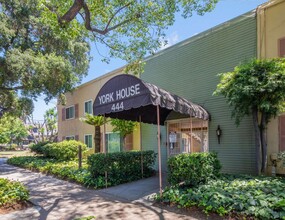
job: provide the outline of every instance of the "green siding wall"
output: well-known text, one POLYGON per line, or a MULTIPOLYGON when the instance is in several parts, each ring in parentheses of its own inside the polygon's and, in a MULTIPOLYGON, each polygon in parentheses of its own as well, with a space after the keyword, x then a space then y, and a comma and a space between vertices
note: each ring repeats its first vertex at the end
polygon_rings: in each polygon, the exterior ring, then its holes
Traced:
MULTIPOLYGON (((142 149, 145 150, 154 150, 154 152, 158 153, 157 140, 157 126, 152 125, 148 124, 142 124, 142 149)), ((166 171, 167 166, 166 161, 167 163, 167 156, 166 139, 166 127, 164 126, 160 126, 161 130, 161 151, 162 171, 166 171)), ((158 170, 158 160, 157 158, 155 165, 154 164, 154 169, 158 170)), ((157 157, 158 158, 158 154, 157 157)))
MULTIPOLYGON (((255 162, 254 149, 254 136, 252 122, 250 118, 245 118, 238 127, 234 124, 234 119, 231 119, 231 110, 223 97, 214 97, 212 95, 219 81, 218 73, 232 71, 235 66, 244 61, 256 56, 256 19, 253 13, 249 13, 209 31, 201 34, 167 49, 148 59, 145 67, 145 71, 141 76, 142 79, 157 85, 165 89, 190 100, 205 107, 211 115, 211 120, 209 124, 209 149, 218 153, 219 158, 222 162, 223 172, 232 173, 254 173, 255 162), (215 132, 219 124, 222 130, 221 144, 219 144, 215 132)), ((143 147, 156 147, 157 140, 151 137, 150 132, 156 134, 156 127, 149 125, 143 129, 143 147)), ((166 146, 164 144, 161 149, 165 149, 166 154, 166 146)), ((162 158, 166 161, 166 155, 162 158)), ((164 138, 162 142, 167 141, 164 138)))

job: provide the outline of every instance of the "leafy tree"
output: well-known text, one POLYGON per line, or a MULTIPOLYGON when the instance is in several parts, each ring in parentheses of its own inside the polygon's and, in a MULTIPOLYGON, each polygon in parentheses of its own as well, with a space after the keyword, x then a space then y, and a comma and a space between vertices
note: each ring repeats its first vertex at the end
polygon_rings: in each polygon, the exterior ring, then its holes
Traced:
POLYGON ((64 32, 57 29, 53 24, 46 22, 44 15, 46 13, 44 9, 40 9, 41 0, 0 0, 0 112, 3 116, 3 112, 19 113, 24 108, 26 112, 33 108, 31 100, 35 99, 40 95, 44 96, 46 102, 59 95, 72 90, 75 85, 80 82, 81 78, 87 74, 88 67, 90 58, 89 53, 89 46, 83 34, 69 31, 64 32))
POLYGON ((53 141, 57 136, 57 113, 56 108, 51 108, 46 111, 44 115, 44 121, 46 133, 47 138, 49 141, 53 141))
POLYGON ((140 60, 148 53, 152 53, 161 46, 161 38, 164 37, 164 30, 175 22, 175 13, 182 11, 182 16, 186 18, 191 16, 194 11, 201 15, 212 10, 215 6, 218 0, 146 0, 142 1, 122 0, 97 1, 89 0, 42 0, 39 6, 40 10, 44 10, 44 18, 46 23, 54 25, 54 29, 61 31, 63 30, 68 31, 85 33, 93 42, 104 44, 110 49, 108 55, 102 60, 108 61, 110 57, 119 57, 133 64, 127 69, 133 70, 141 66, 140 60))
POLYGON ((101 134, 101 130, 100 126, 105 125, 103 124, 107 122, 106 119, 105 121, 103 116, 95 116, 91 114, 86 114, 85 117, 80 120, 90 125, 94 126, 95 130, 94 140, 95 146, 95 153, 99 153, 100 152, 101 134))
POLYGON ((8 115, 2 115, 4 116, 0 118, 0 143, 5 144, 11 143, 9 144, 15 143, 19 144, 22 140, 22 139, 27 137, 28 133, 26 128, 23 122, 18 118, 8 115))
POLYGON ((236 120, 236 124, 238 125, 245 115, 252 115, 255 133, 256 153, 256 162, 257 160, 256 168, 258 173, 265 171, 267 159, 267 151, 266 128, 268 122, 280 112, 284 111, 285 103, 285 59, 279 59, 259 60, 255 59, 235 67, 233 72, 224 73, 220 75, 221 79, 214 94, 225 96, 228 104, 232 107, 232 115, 236 120))
POLYGON ((137 122, 124 120, 118 119, 111 119, 111 124, 113 127, 113 132, 120 132, 120 133, 123 138, 124 148, 126 147, 126 137, 127 135, 132 133, 135 129, 138 124, 137 122))

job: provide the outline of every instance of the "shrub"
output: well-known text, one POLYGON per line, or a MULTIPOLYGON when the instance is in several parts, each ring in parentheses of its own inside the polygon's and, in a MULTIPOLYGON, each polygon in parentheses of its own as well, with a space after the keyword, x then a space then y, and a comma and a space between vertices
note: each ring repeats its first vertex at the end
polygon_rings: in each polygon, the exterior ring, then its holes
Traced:
POLYGON ((51 158, 53 158, 59 160, 69 160, 77 158, 78 156, 79 147, 77 146, 81 145, 82 147, 82 153, 84 154, 87 150, 87 146, 84 144, 80 142, 73 140, 71 140, 69 141, 66 140, 61 142, 55 143, 50 143, 44 146, 43 148, 43 152, 44 156, 51 158))
POLYGON ((17 144, 9 144, 8 146, 7 144, 6 150, 10 150, 8 151, 12 150, 11 151, 17 150, 18 146, 17 144))
MULTIPOLYGON (((101 188, 105 188, 105 178, 100 176, 101 177, 93 178, 91 174, 87 168, 87 164, 83 162, 81 169, 78 169, 78 161, 61 161, 53 159, 40 156, 23 156, 21 157, 17 157, 9 158, 7 162, 9 164, 17 166, 28 169, 34 171, 38 171, 47 174, 53 175, 61 179, 73 181, 88 187, 101 188)), ((107 186, 112 186, 109 182, 107 186)))
POLYGON ((51 142, 46 141, 45 142, 33 143, 29 145, 29 147, 31 150, 31 151, 36 153, 37 154, 43 154, 43 150, 46 144, 47 146, 47 144, 51 142))
POLYGON ((0 207, 4 206, 5 205, 9 205, 14 204, 20 201, 24 201, 28 200, 29 196, 29 192, 28 191, 20 182, 16 182, 8 180, 9 179, 0 178, 0 207))
POLYGON ((229 219, 285 219, 285 195, 284 191, 285 185, 285 178, 259 177, 254 177, 242 175, 224 175, 216 180, 211 180, 207 183, 191 188, 175 186, 165 189, 163 193, 162 197, 156 196, 161 201, 173 204, 174 203, 180 207, 188 208, 192 206, 199 206, 206 213, 211 212, 215 212, 222 216, 227 215, 234 215, 229 219))
POLYGON ((217 154, 213 153, 193 153, 189 154, 180 154, 176 156, 168 158, 168 172, 169 170, 168 178, 168 182, 172 185, 178 184, 183 182, 183 184, 188 185, 194 186, 203 183, 212 178, 218 177, 221 167, 220 163, 217 157, 217 154))
POLYGON ((141 165, 141 157, 143 160, 143 177, 149 177, 153 175, 154 171, 152 167, 154 164, 156 158, 156 154, 152 151, 145 151, 141 152, 137 152, 124 152, 108 153, 106 154, 102 153, 98 153, 93 155, 88 156, 87 164, 89 165, 89 169, 91 173, 94 178, 101 177, 105 177, 105 172, 109 173, 108 174, 108 181, 112 185, 116 185, 127 182, 137 180, 142 178, 141 165))

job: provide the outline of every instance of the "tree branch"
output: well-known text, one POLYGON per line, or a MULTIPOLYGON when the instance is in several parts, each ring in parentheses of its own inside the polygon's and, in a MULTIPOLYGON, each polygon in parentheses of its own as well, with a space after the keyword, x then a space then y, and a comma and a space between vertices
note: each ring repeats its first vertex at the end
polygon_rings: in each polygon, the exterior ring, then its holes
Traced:
MULTIPOLYGON (((105 35, 109 32, 127 23, 128 23, 134 19, 127 19, 111 27, 109 27, 111 22, 120 11, 127 7, 132 3, 130 2, 128 3, 117 10, 112 16, 107 23, 107 24, 104 30, 101 30, 91 26, 91 17, 89 9, 86 3, 83 4, 83 8, 85 13, 85 17, 81 14, 85 22, 85 28, 90 31, 95 32, 100 34, 105 35)), ((139 18, 140 16, 140 14, 136 14, 136 16, 134 17, 139 18)))
POLYGON ((117 14, 122 10, 127 7, 132 3, 130 2, 125 5, 119 8, 112 16, 109 20, 105 28, 106 31, 108 29, 110 24, 117 14))
POLYGON ((74 0, 74 2, 72 6, 70 8, 60 19, 61 23, 67 23, 73 20, 82 8, 84 4, 87 4, 83 1, 85 0, 74 0))
POLYGON ((14 91, 22 89, 24 89, 24 86, 9 87, 0 86, 0 90, 9 91, 13 91, 14 89, 14 91))

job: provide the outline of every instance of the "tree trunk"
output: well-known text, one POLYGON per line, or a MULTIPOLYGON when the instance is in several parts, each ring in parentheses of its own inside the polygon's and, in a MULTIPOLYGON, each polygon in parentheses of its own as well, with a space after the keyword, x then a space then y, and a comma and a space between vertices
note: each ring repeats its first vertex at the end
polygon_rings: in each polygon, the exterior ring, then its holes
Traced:
POLYGON ((261 150, 260 129, 258 123, 258 111, 257 107, 253 107, 252 110, 253 122, 255 134, 255 145, 256 167, 256 174, 259 175, 260 175, 260 171, 261 163, 260 165, 261 159, 261 150))
POLYGON ((100 126, 95 126, 95 133, 94 137, 95 149, 95 153, 99 153, 100 151, 101 135, 100 126))
POLYGON ((266 113, 262 112, 260 126, 260 132, 261 148, 262 155, 261 172, 264 173, 265 173, 267 164, 267 148, 266 131, 266 113))

